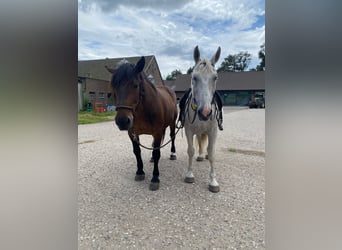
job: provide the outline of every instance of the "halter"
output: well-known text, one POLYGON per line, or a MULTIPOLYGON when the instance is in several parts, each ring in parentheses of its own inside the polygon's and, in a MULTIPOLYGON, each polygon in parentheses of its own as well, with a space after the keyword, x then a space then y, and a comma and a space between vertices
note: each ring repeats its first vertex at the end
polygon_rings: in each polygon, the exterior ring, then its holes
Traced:
MULTIPOLYGON (((120 109, 128 109, 132 111, 132 112, 136 110, 132 107, 134 106, 121 105, 117 106, 116 107, 116 111, 120 109)), ((140 103, 137 103, 137 105, 134 105, 136 106, 140 103)))
MULTIPOLYGON (((188 119, 190 121, 190 124, 193 124, 197 116, 197 105, 193 97, 192 98, 192 93, 191 91, 186 101, 185 108, 186 106, 186 108, 185 112, 187 113, 188 119), (194 116, 192 120, 192 121, 190 120, 190 116, 189 111, 190 107, 194 112, 194 116)), ((213 95, 211 103, 211 105, 215 104, 215 114, 214 116, 217 120, 218 118, 218 108, 217 104, 214 99, 214 95, 213 95)), ((213 118, 212 111, 210 115, 210 120, 214 119, 213 118)), ((185 113, 184 118, 185 118, 186 114, 185 113)))
MULTIPOLYGON (((144 95, 144 91, 140 83, 139 89, 140 87, 139 92, 139 96, 138 100, 136 104, 132 106, 126 105, 116 105, 116 111, 118 111, 120 109, 126 109, 131 110, 133 114, 134 114, 144 95)), ((140 80, 142 80, 141 76, 140 75, 140 80)))

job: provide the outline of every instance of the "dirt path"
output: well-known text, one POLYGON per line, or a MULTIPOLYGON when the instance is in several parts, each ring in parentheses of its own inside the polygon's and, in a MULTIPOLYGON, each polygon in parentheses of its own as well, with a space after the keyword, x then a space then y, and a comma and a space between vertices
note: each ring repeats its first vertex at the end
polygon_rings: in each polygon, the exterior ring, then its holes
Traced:
MULTIPOLYGON (((148 188, 153 168, 149 160, 152 152, 142 149, 146 179, 141 182, 134 182, 136 162, 127 133, 119 131, 112 122, 84 125, 79 125, 79 199, 79 249, 231 249, 265 249, 265 110, 252 110, 225 107, 224 122, 224 131, 219 131, 216 148, 217 179, 220 185, 220 192, 215 194, 208 191, 209 171, 209 161, 194 162, 195 183, 191 184, 183 183, 184 175, 187 165, 187 145, 185 135, 180 131, 176 139, 177 161, 168 160, 171 147, 167 146, 161 150, 160 169, 160 190, 152 192, 148 188)), ((143 136, 141 142, 150 146, 152 141, 151 136, 143 136)))

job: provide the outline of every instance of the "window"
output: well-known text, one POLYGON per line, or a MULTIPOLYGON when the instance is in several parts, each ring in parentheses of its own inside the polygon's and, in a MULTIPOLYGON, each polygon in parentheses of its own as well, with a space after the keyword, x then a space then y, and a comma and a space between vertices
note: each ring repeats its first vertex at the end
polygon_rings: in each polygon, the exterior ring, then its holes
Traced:
POLYGON ((100 99, 104 99, 104 97, 105 93, 103 92, 99 92, 99 97, 100 99))
POLYGON ((95 99, 96 95, 95 97, 95 92, 91 91, 89 91, 89 98, 91 99, 95 99))

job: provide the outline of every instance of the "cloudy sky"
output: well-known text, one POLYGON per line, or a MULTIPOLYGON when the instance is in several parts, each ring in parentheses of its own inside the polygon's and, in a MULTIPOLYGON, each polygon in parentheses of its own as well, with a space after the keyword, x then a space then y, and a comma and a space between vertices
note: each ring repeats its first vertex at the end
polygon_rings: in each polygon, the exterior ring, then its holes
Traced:
POLYGON ((211 58, 219 46, 221 46, 221 58, 215 66, 219 67, 224 58, 231 54, 236 54, 241 51, 247 51, 252 54, 252 61, 249 67, 254 67, 259 63, 258 52, 265 39, 265 4, 263 0, 127 0, 78 0, 78 54, 79 60, 99 59, 148 55, 155 55, 162 75, 164 79, 173 69, 179 69, 184 73, 194 65, 193 56, 193 48, 198 45, 202 56, 211 58))

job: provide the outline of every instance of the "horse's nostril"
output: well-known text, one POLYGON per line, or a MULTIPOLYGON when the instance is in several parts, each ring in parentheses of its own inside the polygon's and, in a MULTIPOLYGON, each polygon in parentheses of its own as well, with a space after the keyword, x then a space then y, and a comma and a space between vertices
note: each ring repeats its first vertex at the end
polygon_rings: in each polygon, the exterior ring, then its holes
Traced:
POLYGON ((123 119, 123 121, 125 124, 129 124, 130 120, 128 117, 125 117, 125 119, 123 119))
POLYGON ((198 110, 198 115, 200 120, 205 121, 209 119, 211 115, 212 111, 211 109, 207 109, 203 108, 198 110))
POLYGON ((202 109, 202 112, 203 116, 207 117, 211 112, 211 108, 206 106, 202 109))
POLYGON ((201 108, 198 110, 198 114, 199 113, 204 117, 208 117, 211 113, 212 111, 210 106, 205 106, 201 108))

